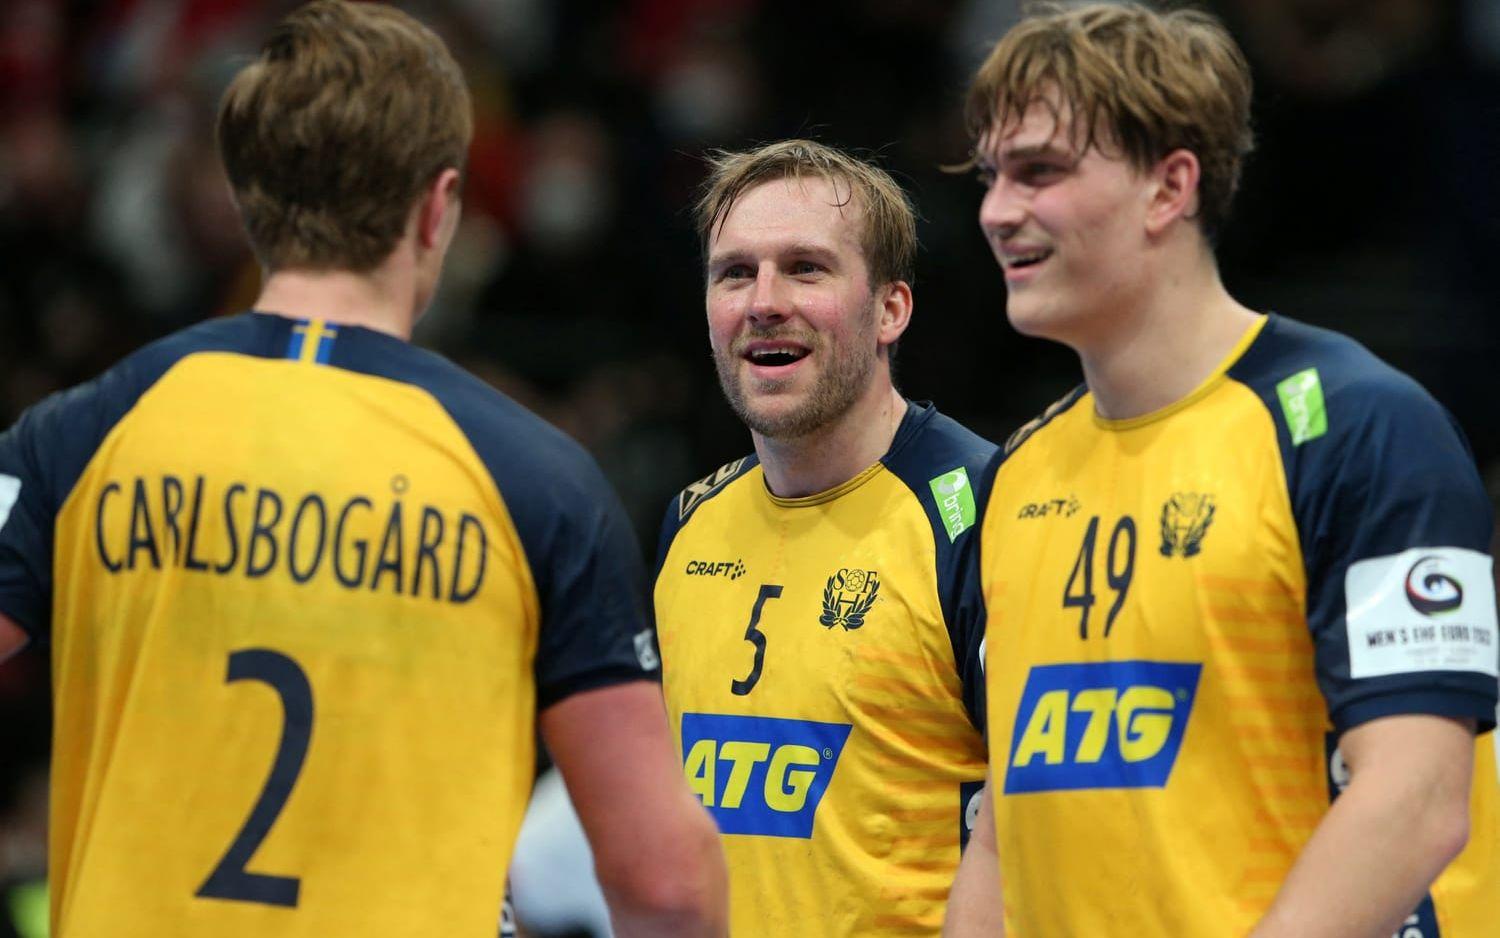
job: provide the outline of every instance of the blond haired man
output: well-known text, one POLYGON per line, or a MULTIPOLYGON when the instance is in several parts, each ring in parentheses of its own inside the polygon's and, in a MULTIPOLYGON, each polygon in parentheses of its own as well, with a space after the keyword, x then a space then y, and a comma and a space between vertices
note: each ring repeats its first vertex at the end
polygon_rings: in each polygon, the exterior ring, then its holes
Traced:
POLYGON ((690 485, 668 507, 659 551, 655 604, 667 702, 690 785, 719 823, 730 871, 732 933, 744 936, 936 935, 984 772, 978 580, 970 571, 976 506, 970 486, 995 447, 925 404, 910 403, 892 385, 891 353, 913 314, 914 215, 903 192, 885 171, 812 141, 793 140, 716 158, 697 211, 707 268, 706 303, 710 342, 724 393, 750 430, 755 452, 690 485))
POLYGON ((996 934, 1000 892, 1012 935, 1211 935, 1481 938, 1500 923, 1500 847, 1493 748, 1498 652, 1486 498, 1458 428, 1426 392, 1345 337, 1240 306, 1221 285, 1212 250, 1249 147, 1250 74, 1240 53, 1218 23, 1201 13, 1096 4, 1037 13, 1001 39, 971 85, 969 113, 986 190, 978 220, 1007 279, 1007 316, 1019 332, 1064 343, 1079 353, 1086 383, 1013 436, 997 459, 980 542, 987 614, 991 797, 953 901, 951 935, 996 934))
POLYGON ((723 933, 724 874, 711 823, 684 786, 670 749, 639 592, 641 568, 623 514, 593 463, 573 442, 454 366, 405 342, 433 293, 458 218, 460 177, 471 132, 470 99, 460 71, 437 36, 389 6, 320 0, 290 13, 225 93, 217 131, 226 169, 266 278, 254 312, 189 328, 133 355, 95 381, 41 402, 0 438, 0 657, 31 639, 50 647, 56 688, 50 855, 53 935, 67 936, 494 936, 500 919, 505 872, 532 780, 537 725, 571 787, 622 935, 713 935, 723 933))

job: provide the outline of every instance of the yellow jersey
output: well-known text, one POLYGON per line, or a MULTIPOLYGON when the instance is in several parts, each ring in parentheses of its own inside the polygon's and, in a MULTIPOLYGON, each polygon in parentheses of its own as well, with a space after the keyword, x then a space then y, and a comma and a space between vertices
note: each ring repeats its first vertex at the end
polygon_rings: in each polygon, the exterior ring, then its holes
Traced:
POLYGON ((509 856, 533 780, 535 711, 582 689, 655 676, 643 595, 644 571, 623 514, 591 460, 563 435, 443 359, 376 331, 253 313, 191 327, 135 354, 93 382, 43 401, 0 438, 0 609, 51 651, 55 717, 50 842, 53 934, 61 937, 496 935, 509 856))
MULTIPOLYGON (((1014 436, 994 463, 979 552, 988 616, 988 706, 996 823, 1008 920, 1018 938, 1244 935, 1259 919, 1347 777, 1337 747, 1339 733, 1381 716, 1418 712, 1473 719, 1483 731, 1494 727, 1500 657, 1489 545, 1492 513, 1465 443, 1451 419, 1421 388, 1345 337, 1274 316, 1257 323, 1214 373, 1182 401, 1134 420, 1105 421, 1081 388, 1014 436)), ((1404 938, 1488 938, 1500 927, 1500 823, 1492 733, 1477 737, 1469 844, 1403 926, 1404 938)))
POLYGON ((721 829, 730 876, 731 932, 738 936, 813 936, 936 935, 984 774, 980 645, 984 626, 973 558, 976 481, 994 447, 930 407, 911 405, 885 458, 833 490, 804 498, 779 498, 770 493, 755 457, 738 460, 688 488, 669 506, 663 532, 654 602, 669 717, 681 744, 686 777, 721 829))

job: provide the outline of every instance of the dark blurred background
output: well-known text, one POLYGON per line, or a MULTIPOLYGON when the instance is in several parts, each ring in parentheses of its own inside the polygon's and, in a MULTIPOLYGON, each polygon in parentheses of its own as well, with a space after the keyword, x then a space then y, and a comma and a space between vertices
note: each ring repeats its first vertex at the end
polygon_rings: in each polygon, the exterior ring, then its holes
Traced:
MULTIPOLYGON (((939 168, 967 156, 959 108, 966 80, 990 44, 1018 17, 1019 0, 434 0, 401 4, 447 38, 472 83, 477 122, 460 232, 440 295, 416 335, 557 423, 597 455, 649 544, 666 499, 687 482, 750 450, 748 436, 720 399, 707 350, 698 249, 688 210, 707 149, 804 135, 872 154, 908 188, 921 212, 916 314, 897 363, 900 388, 999 440, 1080 379, 1067 351, 1012 334, 1004 321, 1004 282, 977 231, 978 185, 939 168)), ((1242 302, 1349 333, 1422 382, 1459 418, 1494 494, 1500 490, 1500 274, 1500 0, 1213 0, 1199 4, 1226 20, 1255 65, 1258 144, 1219 252, 1225 281, 1242 302)), ((46 394, 90 377, 139 345, 189 323, 247 308, 259 282, 216 158, 210 129, 219 92, 288 3, 239 0, 2 0, 0 21, 0 428, 46 394)), ((37 785, 46 763, 47 660, 33 650, 0 667, 0 883, 36 873, 37 785)))

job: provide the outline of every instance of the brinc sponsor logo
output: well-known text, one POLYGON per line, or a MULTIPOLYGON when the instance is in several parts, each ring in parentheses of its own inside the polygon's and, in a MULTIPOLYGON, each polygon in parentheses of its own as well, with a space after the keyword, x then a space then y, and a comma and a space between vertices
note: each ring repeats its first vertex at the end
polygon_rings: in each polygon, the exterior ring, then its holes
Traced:
POLYGON ((722 576, 735 581, 746 573, 746 568, 742 560, 738 559, 734 561, 708 561, 692 560, 687 563, 684 572, 690 576, 722 576))
POLYGON ((691 789, 699 797, 723 833, 802 838, 811 838, 816 809, 829 786, 852 725, 775 718, 685 713, 682 722, 683 769, 691 789))
POLYGON ((1409 570, 1405 579, 1405 592, 1410 605, 1425 617, 1456 610, 1462 605, 1464 593, 1461 583, 1454 577, 1445 572, 1442 557, 1428 554, 1420 558, 1409 570))
POLYGON ((1032 667, 1018 707, 1004 785, 1006 795, 1058 790, 1165 787, 1178 755, 1194 703, 1202 664, 1132 660, 1032 667))
POLYGON ((929 487, 936 501, 950 542, 956 541, 957 536, 974 525, 976 518, 976 504, 966 467, 959 467, 929 481, 929 487))

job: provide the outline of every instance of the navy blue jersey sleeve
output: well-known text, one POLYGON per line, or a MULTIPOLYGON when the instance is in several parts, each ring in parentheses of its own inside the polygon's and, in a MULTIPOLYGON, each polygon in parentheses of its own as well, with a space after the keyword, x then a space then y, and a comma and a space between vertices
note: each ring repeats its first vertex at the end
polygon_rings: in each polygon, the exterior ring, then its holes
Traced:
POLYGON ((574 693, 638 678, 659 679, 659 661, 648 625, 644 571, 639 547, 622 505, 592 459, 579 451, 568 471, 552 475, 545 496, 507 497, 507 503, 525 547, 542 608, 541 625, 535 669, 541 708, 574 693))
POLYGON ((909 487, 928 515, 936 545, 937 583, 939 598, 952 645, 966 709, 975 727, 984 731, 986 715, 983 650, 986 622, 978 563, 978 526, 981 504, 978 486, 997 447, 927 405, 913 404, 884 461, 887 467, 909 487))
POLYGON ((136 351, 92 381, 55 394, 28 410, 0 439, 0 610, 24 629, 33 641, 46 642, 50 636, 54 525, 63 504, 106 436, 149 388, 178 361, 198 351, 251 348, 264 344, 269 325, 252 317, 242 316, 210 321, 173 334, 136 351))
POLYGON ((53 525, 57 508, 48 494, 47 478, 40 454, 43 447, 38 438, 43 416, 39 408, 30 411, 0 437, 0 612, 13 620, 36 642, 46 638, 52 579, 53 525))
POLYGON ((1344 337, 1276 317, 1234 371, 1257 372, 1255 384, 1275 417, 1307 576, 1307 617, 1314 641, 1316 673, 1337 733, 1387 714, 1419 713, 1474 719, 1483 730, 1494 727, 1499 666, 1492 561, 1487 551, 1492 531, 1492 511, 1463 435, 1448 413, 1418 385, 1344 337))
POLYGON ((408 382, 432 393, 462 430, 492 476, 519 535, 540 604, 540 631, 534 668, 540 709, 575 693, 632 680, 659 680, 659 665, 646 619, 645 572, 639 547, 619 499, 592 458, 573 440, 501 393, 437 355, 367 330, 342 331, 332 359, 338 366, 408 382))

